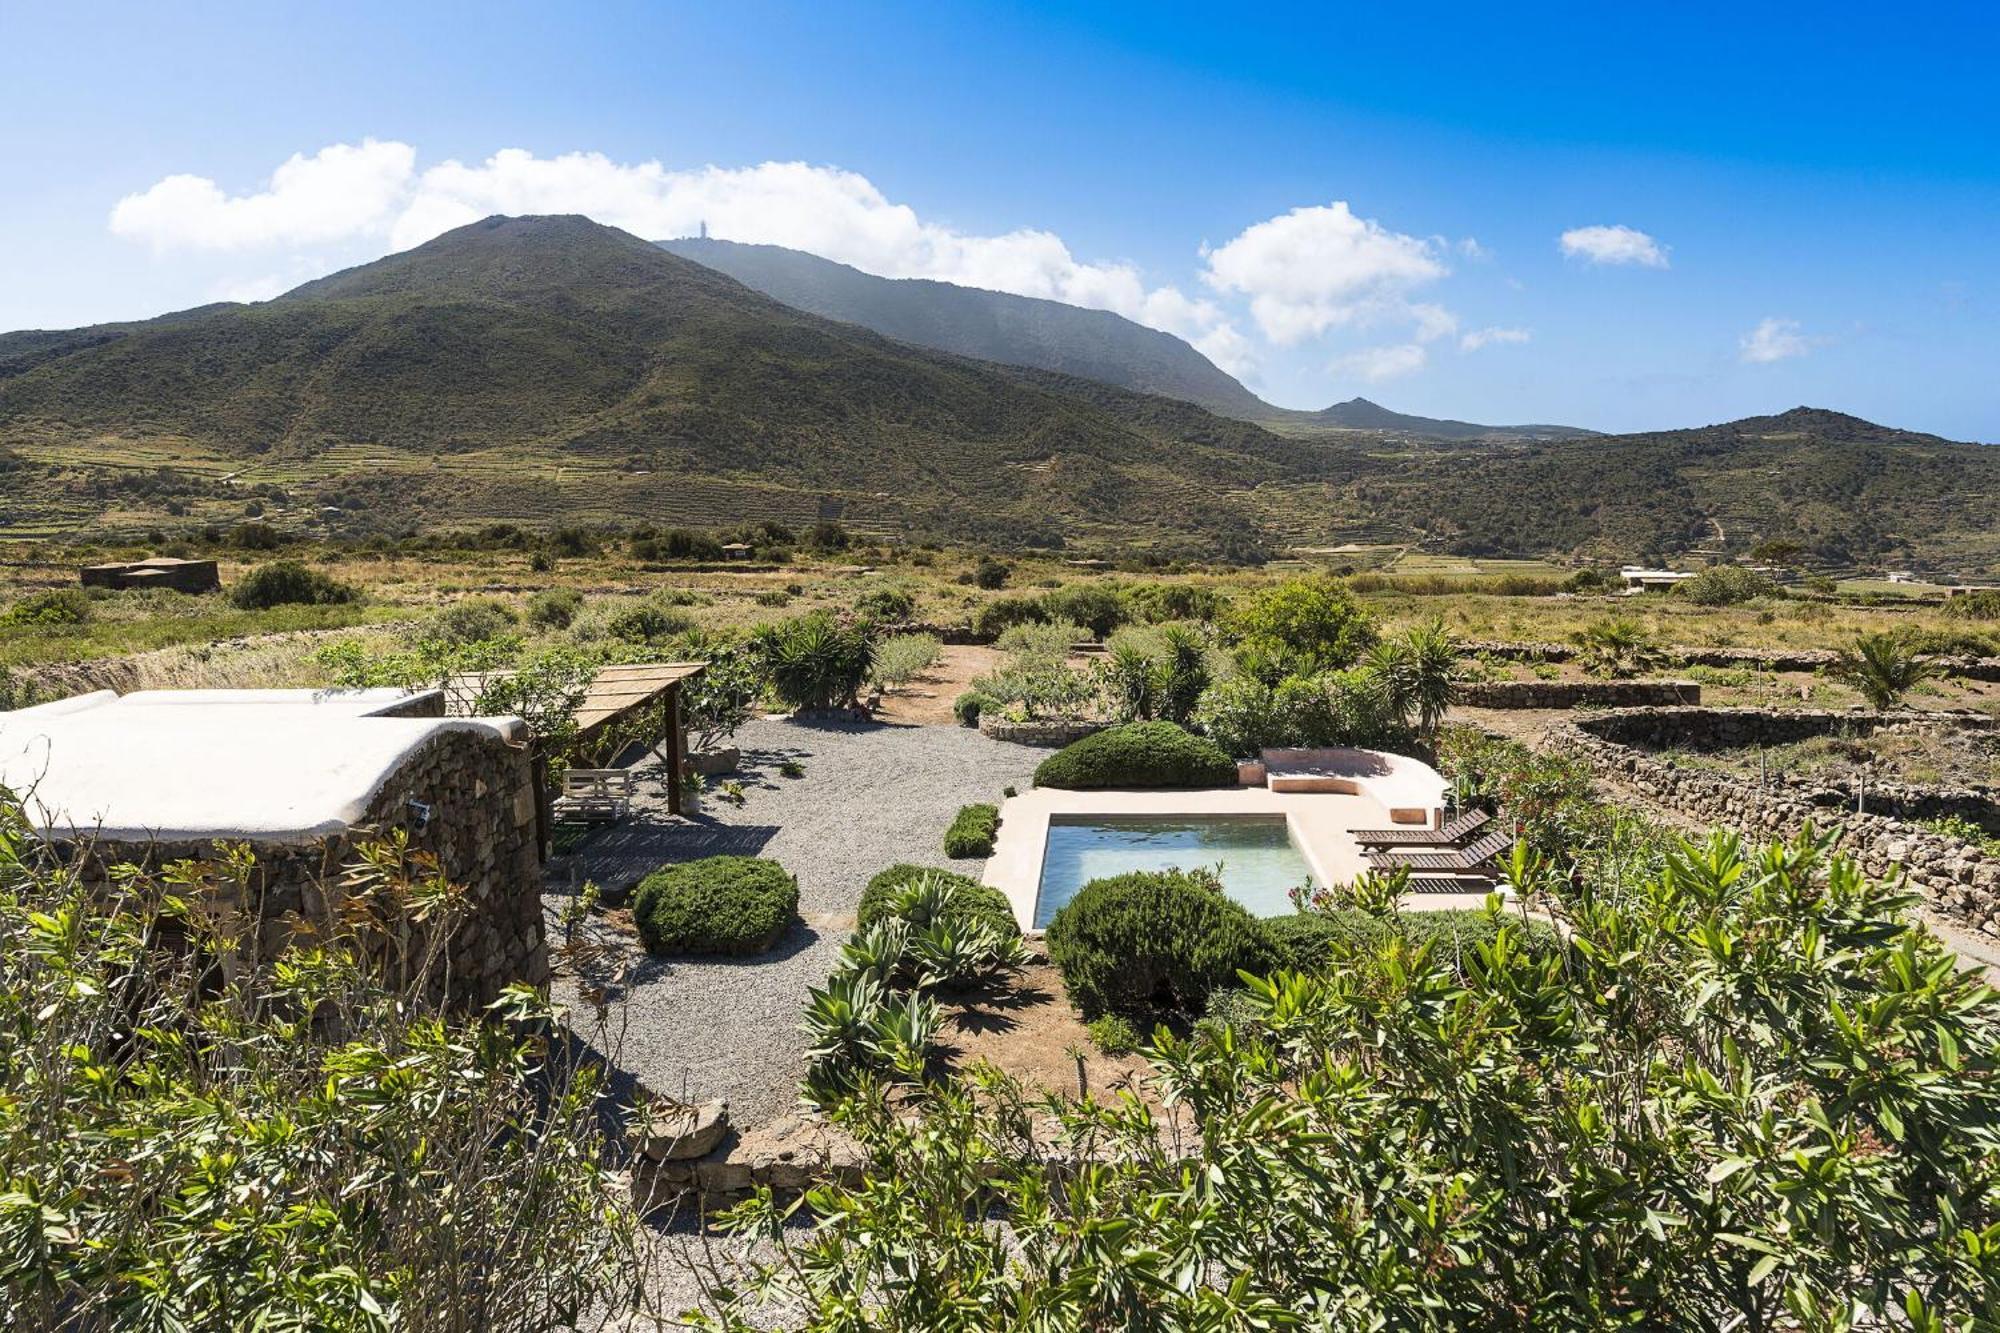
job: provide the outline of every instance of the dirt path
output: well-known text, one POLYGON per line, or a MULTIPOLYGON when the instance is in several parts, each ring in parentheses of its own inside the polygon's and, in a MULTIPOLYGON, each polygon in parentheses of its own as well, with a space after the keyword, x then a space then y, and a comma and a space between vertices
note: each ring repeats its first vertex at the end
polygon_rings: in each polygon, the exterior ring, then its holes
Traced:
POLYGON ((901 690, 885 695, 876 714, 877 720, 894 725, 948 725, 957 722, 952 710, 953 701, 970 686, 974 678, 995 670, 1005 657, 992 647, 977 645, 948 645, 943 648, 938 663, 901 690))

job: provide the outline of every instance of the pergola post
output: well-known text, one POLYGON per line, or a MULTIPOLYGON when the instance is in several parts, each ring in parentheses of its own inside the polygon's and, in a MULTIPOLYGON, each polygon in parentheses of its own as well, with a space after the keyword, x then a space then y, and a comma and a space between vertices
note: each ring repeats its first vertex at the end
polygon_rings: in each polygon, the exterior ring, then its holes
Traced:
POLYGON ((663 714, 666 732, 666 759, 669 772, 668 812, 677 817, 683 814, 683 796, 684 762, 679 699, 680 688, 678 682, 667 689, 663 702, 663 714))

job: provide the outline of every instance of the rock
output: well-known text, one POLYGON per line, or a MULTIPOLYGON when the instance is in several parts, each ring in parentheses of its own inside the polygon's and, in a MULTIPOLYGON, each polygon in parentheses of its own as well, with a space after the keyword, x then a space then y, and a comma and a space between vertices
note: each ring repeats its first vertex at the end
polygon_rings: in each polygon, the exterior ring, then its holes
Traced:
POLYGON ((633 1148, 643 1156, 657 1162, 687 1161, 705 1156, 716 1148, 728 1131, 729 1123, 727 1102, 712 1100, 695 1105, 681 1106, 670 1105, 655 1107, 632 1131, 633 1148))

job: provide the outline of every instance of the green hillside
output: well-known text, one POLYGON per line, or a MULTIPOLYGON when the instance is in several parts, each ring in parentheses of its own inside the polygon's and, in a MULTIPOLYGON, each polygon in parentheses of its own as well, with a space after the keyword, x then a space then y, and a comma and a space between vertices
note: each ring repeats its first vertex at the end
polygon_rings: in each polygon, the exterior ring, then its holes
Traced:
POLYGON ((0 537, 149 532, 181 522, 240 521, 250 499, 274 522, 329 534, 395 533, 477 522, 722 524, 835 517, 864 531, 973 538, 1000 545, 1090 542, 1226 551, 1391 542, 1446 553, 1606 561, 1733 556, 1769 539, 1793 540, 1828 568, 1910 565, 1978 577, 2000 571, 2000 453, 1811 409, 1686 431, 1566 439, 1442 438, 1393 426, 1282 432, 1092 379, 947 355, 787 307, 711 269, 582 218, 493 218, 258 305, 216 305, 131 324, 0 335, 0 537))

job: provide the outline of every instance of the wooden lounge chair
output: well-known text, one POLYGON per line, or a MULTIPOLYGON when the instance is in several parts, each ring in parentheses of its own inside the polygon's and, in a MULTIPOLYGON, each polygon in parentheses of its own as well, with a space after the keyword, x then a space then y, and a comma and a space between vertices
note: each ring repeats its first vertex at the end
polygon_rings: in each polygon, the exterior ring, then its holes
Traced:
POLYGON ((1482 874, 1451 875, 1445 874, 1412 874, 1407 881, 1407 891, 1414 893, 1439 894, 1476 894, 1483 895, 1492 891, 1496 882, 1490 875, 1482 874))
POLYGON ((553 814, 557 820, 587 823, 612 823, 624 818, 630 811, 633 788, 633 773, 624 769, 570 769, 564 774, 563 789, 553 804, 553 814))
POLYGON ((1496 831, 1486 835, 1465 848, 1436 852, 1372 852, 1367 858, 1371 867, 1384 872, 1406 867, 1413 872, 1461 873, 1483 869, 1501 852, 1512 846, 1514 838, 1504 831, 1496 831))
POLYGON ((1475 808, 1460 812, 1438 829, 1412 828, 1396 828, 1357 830, 1351 833, 1357 844, 1364 848, 1421 847, 1457 847, 1464 838, 1485 826, 1492 818, 1486 812, 1475 808))

